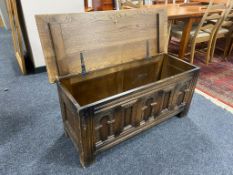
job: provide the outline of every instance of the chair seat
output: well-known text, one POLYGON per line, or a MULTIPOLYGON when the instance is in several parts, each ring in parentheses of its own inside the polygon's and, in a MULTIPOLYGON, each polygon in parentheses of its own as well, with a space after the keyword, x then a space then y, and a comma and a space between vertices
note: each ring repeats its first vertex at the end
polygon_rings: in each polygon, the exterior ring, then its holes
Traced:
MULTIPOLYGON (((173 25, 172 30, 171 32, 173 37, 180 39, 181 39, 181 38, 183 34, 183 27, 178 25, 173 25)), ((198 34, 197 38, 202 39, 200 38, 207 39, 210 37, 210 33, 204 32, 205 31, 200 31, 198 34)), ((190 38, 191 40, 194 36, 196 30, 196 26, 194 26, 191 31, 190 34, 190 38)))
POLYGON ((226 34, 227 34, 231 31, 229 29, 225 28, 220 28, 217 33, 217 38, 222 38, 226 36, 226 34))
MULTIPOLYGON (((230 30, 226 28, 222 28, 218 30, 218 35, 222 35, 220 36, 227 34, 230 30)), ((207 29, 207 30, 205 31, 210 33, 211 31, 207 29)))
POLYGON ((221 28, 220 30, 219 28, 218 35, 224 35, 228 33, 229 33, 230 30, 226 28, 221 28))

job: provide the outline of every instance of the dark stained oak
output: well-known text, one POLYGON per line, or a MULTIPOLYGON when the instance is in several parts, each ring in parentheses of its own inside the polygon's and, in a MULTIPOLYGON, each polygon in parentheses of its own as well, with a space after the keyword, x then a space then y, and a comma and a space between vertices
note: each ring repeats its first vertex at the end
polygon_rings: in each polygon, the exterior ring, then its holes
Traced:
POLYGON ((79 152, 81 165, 84 167, 90 164, 94 161, 97 154, 130 138, 176 115, 183 118, 188 112, 196 84, 199 72, 199 68, 174 57, 170 56, 166 54, 167 22, 167 17, 164 9, 138 9, 136 10, 108 11, 88 13, 56 15, 42 15, 36 17, 40 37, 46 61, 50 82, 57 84, 62 116, 65 132, 70 138, 79 152))

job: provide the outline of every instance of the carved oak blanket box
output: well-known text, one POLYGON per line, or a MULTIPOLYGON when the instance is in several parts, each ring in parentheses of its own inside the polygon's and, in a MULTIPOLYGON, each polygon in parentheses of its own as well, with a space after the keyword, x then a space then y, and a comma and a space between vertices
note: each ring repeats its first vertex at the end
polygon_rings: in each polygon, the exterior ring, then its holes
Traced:
POLYGON ((96 154, 109 148, 173 116, 185 116, 188 111, 194 91, 199 72, 199 68, 166 54, 167 20, 166 10, 162 9, 137 9, 135 10, 109 11, 72 14, 44 15, 40 15, 36 17, 40 37, 45 57, 49 80, 52 83, 56 82, 57 85, 65 132, 72 140, 75 146, 79 150, 81 165, 85 166, 93 162, 96 154))

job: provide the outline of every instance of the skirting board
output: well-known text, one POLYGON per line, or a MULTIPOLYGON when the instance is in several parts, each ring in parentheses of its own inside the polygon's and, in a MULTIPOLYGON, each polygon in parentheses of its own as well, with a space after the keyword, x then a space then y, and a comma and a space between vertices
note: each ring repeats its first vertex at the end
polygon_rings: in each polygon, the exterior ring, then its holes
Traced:
POLYGON ((197 89, 195 89, 195 92, 203 96, 207 99, 209 100, 216 105, 232 113, 233 115, 233 108, 227 105, 213 97, 212 97, 201 91, 197 89))
POLYGON ((37 73, 47 72, 46 67, 44 66, 40 66, 42 67, 38 67, 34 69, 34 72, 37 73))

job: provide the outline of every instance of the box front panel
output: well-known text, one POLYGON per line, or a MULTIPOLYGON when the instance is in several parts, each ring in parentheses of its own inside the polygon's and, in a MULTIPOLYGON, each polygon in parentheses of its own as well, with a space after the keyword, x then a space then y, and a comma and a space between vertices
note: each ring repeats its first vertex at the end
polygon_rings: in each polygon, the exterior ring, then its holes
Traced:
POLYGON ((103 148, 103 147, 107 147, 115 142, 119 142, 130 137, 140 130, 142 130, 164 121, 168 116, 175 115, 179 113, 187 106, 189 106, 190 100, 192 96, 196 81, 192 76, 186 76, 180 80, 175 83, 168 83, 160 87, 156 86, 149 89, 144 90, 139 93, 135 93, 128 96, 121 100, 118 99, 116 102, 112 101, 111 103, 100 106, 96 106, 95 110, 94 121, 94 141, 96 148, 97 152, 103 148))

